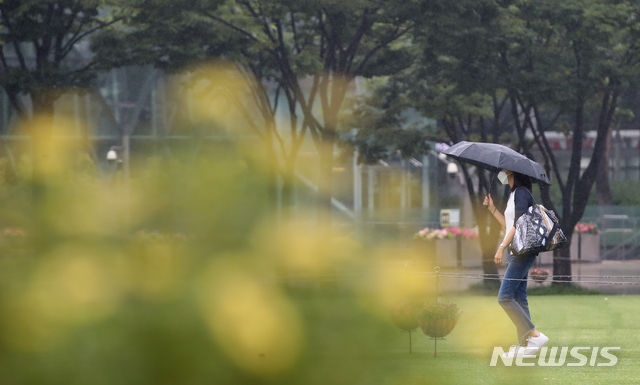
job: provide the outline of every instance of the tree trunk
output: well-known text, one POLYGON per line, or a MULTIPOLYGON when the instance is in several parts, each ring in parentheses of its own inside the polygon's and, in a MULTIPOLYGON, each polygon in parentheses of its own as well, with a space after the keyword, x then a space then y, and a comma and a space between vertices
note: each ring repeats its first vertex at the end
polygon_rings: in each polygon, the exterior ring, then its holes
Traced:
POLYGON ((33 167, 34 181, 45 177, 45 164, 49 161, 49 157, 53 156, 53 150, 51 145, 51 141, 53 130, 54 106, 55 98, 46 93, 41 94, 36 94, 32 95, 33 107, 33 116, 34 118, 29 126, 29 135, 31 136, 33 149, 33 167))
MULTIPOLYGON (((319 149, 320 160, 319 165, 317 205, 318 211, 318 228, 321 232, 320 237, 327 238, 322 241, 331 242, 332 214, 332 193, 333 165, 334 157, 333 153, 334 149, 334 136, 335 131, 331 131, 323 135, 322 144, 319 149)), ((332 281, 321 282, 321 288, 325 290, 335 290, 338 282, 332 281)), ((327 269, 327 274, 335 274, 337 271, 335 265, 330 265, 327 269)))
POLYGON ((27 119, 27 114, 25 111, 25 107, 21 99, 19 89, 16 87, 5 87, 5 92, 7 95, 10 103, 14 109, 19 120, 23 120, 23 121, 27 119))
POLYGON ((494 258, 497 248, 493 241, 495 237, 488 237, 490 238, 483 242, 481 241, 482 258, 482 262, 483 274, 486 275, 483 281, 485 288, 489 289, 496 288, 500 286, 500 281, 496 279, 498 276, 498 268, 495 263, 494 258))
POLYGON ((294 190, 295 166, 295 162, 291 162, 291 164, 286 164, 283 169, 282 178, 281 197, 281 201, 282 219, 286 221, 287 220, 291 219, 292 211, 294 204, 294 195, 293 197, 294 190))
MULTIPOLYGON (((562 217, 560 221, 560 226, 568 240, 567 245, 559 251, 560 258, 554 258, 553 265, 553 276, 562 275, 571 276, 570 247, 571 235, 573 232, 573 228, 582 215, 582 212, 574 222, 574 217, 582 202, 577 201, 584 198, 584 205, 586 206, 589 192, 592 188, 592 184, 588 185, 588 190, 579 190, 580 178, 580 165, 582 153, 582 144, 584 128, 584 113, 585 101, 580 97, 575 112, 572 147, 569 171, 567 178, 566 187, 562 194, 562 217)), ((560 281, 570 281, 571 277, 554 279, 554 283, 560 281)), ((558 252, 554 252, 554 256, 557 256, 558 252)), ((592 156, 595 156, 596 147, 592 156)), ((583 176, 588 172, 587 170, 583 174, 583 176)))
POLYGON ((331 135, 326 135, 323 139, 322 144, 319 150, 320 159, 319 166, 318 191, 317 201, 319 213, 318 222, 321 228, 329 229, 332 224, 332 206, 331 202, 332 198, 332 182, 333 160, 334 140, 331 135))
POLYGON ((47 93, 38 94, 32 95, 33 109, 33 119, 27 124, 29 128, 29 136, 31 137, 32 149, 32 178, 31 185, 34 214, 33 230, 35 243, 34 250, 36 256, 40 256, 46 251, 51 240, 51 233, 46 216, 48 192, 47 189, 47 164, 54 155, 54 150, 51 141, 53 132, 54 104, 56 98, 47 93))
POLYGON ((278 205, 278 162, 275 150, 274 149, 274 141, 272 132, 270 130, 266 130, 264 141, 266 148, 266 156, 268 164, 268 177, 269 181, 268 186, 268 202, 274 211, 277 211, 278 205))
POLYGON ((613 204, 613 200, 610 187, 609 168, 609 164, 611 149, 611 138, 612 134, 609 130, 607 137, 605 151, 602 158, 599 163, 596 179, 596 189, 599 206, 609 206, 613 204))
MULTIPOLYGON (((483 273, 486 275, 482 283, 486 289, 495 289, 500 285, 500 281, 497 279, 498 269, 494 262, 494 258, 498 242, 500 227, 498 223, 481 203, 485 197, 482 192, 483 188, 480 185, 488 182, 483 178, 479 181, 479 185, 477 191, 474 187, 475 184, 465 165, 461 167, 465 177, 467 192, 472 203, 472 209, 479 231, 479 240, 481 249, 483 273), (490 225, 488 233, 486 230, 490 225)), ((484 190, 487 191, 492 187, 488 186, 484 190)))
POLYGON ((568 277, 555 278, 552 280, 553 284, 568 284, 571 280, 570 276, 571 274, 571 263, 570 259, 571 253, 572 232, 568 232, 564 231, 567 238, 567 243, 559 250, 554 251, 553 256, 553 276, 566 276, 568 277))
POLYGON ((494 262, 494 258, 497 248, 499 229, 499 225, 496 225, 496 221, 488 216, 488 211, 483 207, 481 208, 474 208, 474 216, 475 216, 479 231, 479 240, 481 249, 483 274, 487 275, 483 281, 485 288, 490 289, 496 288, 500 285, 500 281, 496 279, 498 273, 498 269, 494 262), (489 232, 484 231, 489 224, 491 228, 489 232))

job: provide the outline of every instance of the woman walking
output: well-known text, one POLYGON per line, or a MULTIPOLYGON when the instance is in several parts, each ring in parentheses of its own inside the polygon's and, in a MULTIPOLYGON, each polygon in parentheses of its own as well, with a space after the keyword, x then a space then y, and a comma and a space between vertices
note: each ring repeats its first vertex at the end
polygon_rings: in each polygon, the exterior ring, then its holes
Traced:
MULTIPOLYGON (((518 338, 518 345, 513 345, 509 352, 505 353, 505 357, 513 357, 520 355, 527 357, 533 357, 550 339, 537 330, 531 319, 527 298, 527 285, 528 271, 534 264, 537 254, 533 254, 525 256, 514 256, 508 253, 507 268, 498 295, 498 301, 512 321, 516 326, 518 338)), ((497 211, 490 194, 484 198, 484 203, 488 209, 505 230, 506 236, 500 244, 493 260, 497 266, 503 266, 503 254, 513 239, 516 230, 515 226, 516 220, 532 206, 535 202, 531 194, 532 184, 530 177, 519 173, 503 169, 498 175, 498 179, 504 184, 510 185, 510 194, 504 215, 497 211)))

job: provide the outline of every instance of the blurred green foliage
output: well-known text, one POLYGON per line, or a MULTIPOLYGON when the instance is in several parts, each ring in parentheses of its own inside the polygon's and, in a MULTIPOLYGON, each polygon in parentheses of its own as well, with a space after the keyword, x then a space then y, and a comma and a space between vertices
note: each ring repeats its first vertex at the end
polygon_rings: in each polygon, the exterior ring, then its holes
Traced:
POLYGON ((274 181, 259 144, 228 141, 193 156, 189 148, 173 152, 173 158, 134 159, 130 184, 119 171, 102 179, 93 161, 75 142, 53 137, 46 146, 63 156, 42 164, 36 174, 27 155, 20 159, 20 173, 11 176, 6 162, 0 164, 1 221, 8 229, 0 237, 0 369, 2 384, 83 384, 322 383, 351 384, 360 381, 362 373, 384 364, 378 358, 395 334, 384 305, 407 291, 425 293, 420 281, 400 275, 389 277, 390 267, 381 262, 381 255, 369 256, 365 265, 367 250, 348 237, 317 226, 315 216, 302 210, 291 219, 280 218, 269 197, 274 181), (374 279, 334 279, 338 273, 367 265, 374 279))

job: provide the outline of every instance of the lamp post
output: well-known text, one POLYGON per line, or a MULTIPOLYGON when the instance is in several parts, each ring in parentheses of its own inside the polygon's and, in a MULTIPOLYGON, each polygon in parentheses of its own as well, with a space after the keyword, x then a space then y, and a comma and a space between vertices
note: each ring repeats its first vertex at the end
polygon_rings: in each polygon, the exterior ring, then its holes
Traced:
POLYGON ((430 149, 430 153, 435 156, 438 160, 447 165, 447 169, 446 170, 448 175, 452 178, 458 176, 459 181, 461 185, 465 185, 465 181, 463 175, 459 173, 459 169, 456 163, 448 160, 446 155, 442 153, 438 153, 430 149))
POLYGON ((123 135, 123 144, 120 146, 111 146, 106 156, 107 161, 114 162, 122 163, 123 167, 124 180, 125 188, 128 194, 130 184, 130 160, 129 135, 123 135), (122 159, 120 159, 118 155, 118 151, 122 151, 122 159))
MULTIPOLYGON (((430 149, 430 151, 438 160, 446 165, 446 171, 448 176, 453 179, 457 176, 460 186, 455 188, 458 189, 465 185, 465 181, 464 177, 460 171, 458 166, 455 162, 448 160, 446 155, 441 152, 439 154, 430 149)), ((458 269, 462 269, 462 242, 460 238, 456 236, 456 265, 458 269)), ((470 207, 467 207, 470 202, 466 197, 464 190, 458 193, 460 194, 463 201, 463 214, 467 213, 471 211, 470 207)), ((458 219, 458 226, 462 226, 464 221, 464 217, 458 219)))
POLYGON ((123 202, 125 207, 123 219, 125 229, 128 228, 129 219, 127 213, 128 213, 128 209, 130 190, 130 168, 129 135, 123 135, 123 146, 111 146, 106 156, 107 161, 112 162, 121 163, 123 170, 123 202), (122 156, 120 159, 118 152, 122 150, 122 156))

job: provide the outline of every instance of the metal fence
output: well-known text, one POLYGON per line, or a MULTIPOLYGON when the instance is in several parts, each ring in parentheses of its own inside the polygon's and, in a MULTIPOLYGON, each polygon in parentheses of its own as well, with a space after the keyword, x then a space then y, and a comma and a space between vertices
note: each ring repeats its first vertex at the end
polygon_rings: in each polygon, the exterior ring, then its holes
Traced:
POLYGON ((630 216, 626 214, 603 214, 596 222, 601 230, 600 249, 600 256, 601 260, 633 260, 640 259, 640 232, 638 228, 638 224, 640 217, 630 216))

